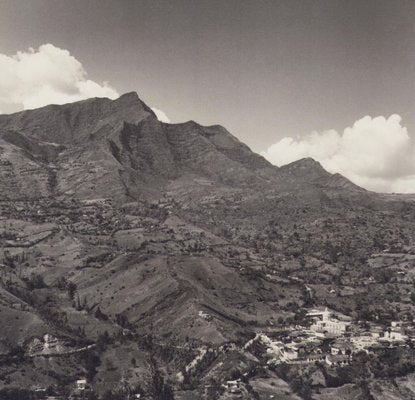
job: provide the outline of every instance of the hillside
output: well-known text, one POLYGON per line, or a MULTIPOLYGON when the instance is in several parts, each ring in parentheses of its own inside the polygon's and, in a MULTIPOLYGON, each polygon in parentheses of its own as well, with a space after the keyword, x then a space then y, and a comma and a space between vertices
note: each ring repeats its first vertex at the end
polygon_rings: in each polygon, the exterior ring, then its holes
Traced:
MULTIPOLYGON (((296 399, 318 394, 321 399, 338 392, 346 399, 379 394, 379 387, 389 388, 393 379, 400 379, 401 399, 412 398, 414 390, 405 380, 408 373, 415 371, 413 345, 384 347, 347 366, 347 374, 336 365, 273 362, 265 336, 281 343, 303 343, 302 335, 310 331, 310 322, 304 315, 313 307, 327 307, 350 318, 355 336, 375 329, 386 332, 392 321, 405 321, 408 339, 414 314, 415 202, 413 196, 384 195, 363 190, 338 174, 329 174, 313 159, 303 159, 277 169, 219 125, 204 127, 192 121, 179 124, 163 124, 136 93, 129 93, 116 100, 94 99, 0 116, 0 311, 4 322, 0 327, 0 388, 48 389, 60 395, 74 390, 74 381, 86 377, 91 391, 101 396, 108 390, 126 392, 126 387, 149 398, 171 399, 170 388, 177 399, 257 399, 276 398, 296 399), (378 365, 390 357, 397 366, 388 374, 378 365), (365 385, 358 378, 357 369, 368 371, 365 385), (226 382, 240 379, 236 385, 226 382)), ((327 352, 335 338, 327 337, 311 350, 308 339, 300 359, 327 352)))

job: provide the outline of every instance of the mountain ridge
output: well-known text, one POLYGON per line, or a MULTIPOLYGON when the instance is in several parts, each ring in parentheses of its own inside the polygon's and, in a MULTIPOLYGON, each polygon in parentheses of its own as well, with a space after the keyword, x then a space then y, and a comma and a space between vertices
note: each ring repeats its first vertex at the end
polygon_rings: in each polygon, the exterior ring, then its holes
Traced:
MULTIPOLYGON (((67 156, 81 160, 85 163, 95 163, 97 168, 107 172, 111 178, 109 185, 116 185, 119 189, 124 186, 123 182, 114 183, 119 179, 114 172, 114 162, 118 164, 123 176, 129 175, 128 181, 148 180, 147 175, 158 175, 160 179, 171 179, 183 173, 196 173, 222 183, 233 185, 249 184, 261 186, 267 182, 278 182, 296 174, 296 179, 303 175, 305 185, 313 170, 312 180, 326 181, 331 177, 325 170, 316 168, 316 164, 300 167, 305 161, 300 161, 281 168, 272 165, 261 156, 253 152, 223 127, 219 125, 203 126, 193 121, 174 124, 160 122, 152 110, 141 100, 136 92, 129 92, 114 100, 103 98, 93 98, 63 105, 50 105, 37 109, 0 116, 0 135, 5 141, 22 149, 27 154, 38 155, 38 161, 52 161, 57 163, 56 187, 62 193, 73 190, 64 182, 60 185, 60 176, 65 181, 66 172, 59 169, 60 162, 69 162, 67 156), (16 132, 16 139, 9 133, 16 132)), ((334 187, 336 181, 332 179, 330 186, 334 187)), ((80 196, 87 195, 82 188, 80 196)), ((22 168, 20 161, 16 169, 22 168)), ((88 176, 88 172, 84 170, 83 175, 88 176)), ((349 184, 348 189, 355 188, 349 184)))

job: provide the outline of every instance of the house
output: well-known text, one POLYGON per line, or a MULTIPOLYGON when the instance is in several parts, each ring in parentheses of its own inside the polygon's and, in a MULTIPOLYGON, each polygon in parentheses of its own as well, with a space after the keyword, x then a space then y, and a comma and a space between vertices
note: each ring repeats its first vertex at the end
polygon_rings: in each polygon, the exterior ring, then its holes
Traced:
POLYGON ((332 355, 346 355, 351 353, 353 349, 353 347, 350 343, 343 341, 336 341, 336 342, 332 344, 330 351, 332 355))
POLYGON ((42 352, 44 348, 44 344, 40 339, 36 338, 35 337, 29 346, 29 354, 31 355, 42 352))
POLYGON ((26 305, 24 303, 16 302, 12 304, 12 308, 19 310, 25 311, 26 309, 26 305))
POLYGON ((320 308, 312 309, 307 312, 307 316, 313 319, 318 319, 324 321, 328 320, 330 318, 331 314, 327 307, 318 307, 320 308))
POLYGON ((383 328, 380 326, 374 325, 370 327, 370 335, 374 338, 378 339, 383 333, 383 328))
POLYGON ((309 354, 306 358, 306 361, 309 363, 324 362, 326 357, 326 355, 321 353, 322 354, 315 353, 311 353, 313 354, 309 354))
POLYGON ((328 365, 331 366, 342 366, 349 365, 350 363, 350 357, 346 355, 327 355, 325 360, 328 365))
POLYGON ((87 385, 87 380, 85 379, 81 379, 76 381, 76 389, 80 391, 84 391, 86 389, 87 385))
POLYGON ((379 340, 384 341, 398 341, 396 342, 404 341, 408 339, 408 335, 404 334, 404 328, 403 330, 404 323, 401 321, 392 321, 390 327, 382 334, 384 335, 379 338, 379 340))
POLYGON ((202 310, 201 309, 198 313, 199 317, 200 317, 208 321, 211 321, 212 320, 212 316, 202 310))
POLYGON ((339 336, 343 335, 347 330, 350 324, 349 322, 336 320, 332 319, 328 319, 330 320, 315 321, 315 323, 311 325, 310 329, 315 331, 316 332, 321 332, 326 333, 330 335, 339 336))
POLYGON ((309 329, 315 332, 320 332, 335 336, 340 336, 344 334, 347 330, 350 325, 349 317, 345 316, 339 315, 334 316, 334 313, 329 310, 326 306, 324 309, 320 308, 310 310, 306 315, 315 321, 313 323, 309 329))
POLYGON ((228 381, 226 382, 226 386, 228 389, 230 393, 236 394, 241 392, 240 387, 240 380, 238 379, 239 380, 234 380, 228 381))
POLYGON ((388 329, 388 330, 384 332, 384 336, 380 338, 380 340, 395 341, 404 341, 408 339, 408 336, 402 333, 403 332, 399 329, 388 329))
POLYGON ((44 337, 44 349, 47 350, 55 349, 57 347, 58 343, 58 339, 55 337, 49 334, 45 334, 44 337))

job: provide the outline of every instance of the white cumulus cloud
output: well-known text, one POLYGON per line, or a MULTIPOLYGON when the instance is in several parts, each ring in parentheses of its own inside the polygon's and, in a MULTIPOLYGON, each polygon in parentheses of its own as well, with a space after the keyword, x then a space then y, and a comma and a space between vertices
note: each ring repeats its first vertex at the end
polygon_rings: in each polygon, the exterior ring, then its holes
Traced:
POLYGON ((152 111, 155 113, 158 120, 165 123, 169 123, 171 122, 167 115, 161 110, 157 108, 153 107, 151 107, 152 111))
POLYGON ((87 79, 87 74, 81 63, 66 50, 57 47, 51 44, 43 44, 36 50, 31 48, 27 51, 20 51, 11 57, 0 53, 0 103, 6 104, 17 104, 26 109, 36 108, 49 104, 61 104, 80 100, 92 97, 107 97, 115 100, 120 94, 106 82, 100 83, 87 79))
POLYGON ((355 183, 367 189, 382 192, 394 192, 411 193, 415 192, 415 144, 409 135, 406 128, 401 125, 401 119, 399 115, 394 114, 387 118, 380 116, 374 118, 366 116, 356 121, 352 126, 345 129, 341 134, 334 130, 330 130, 322 132, 313 132, 305 137, 300 139, 285 137, 271 146, 261 154, 273 164, 280 166, 305 157, 312 157, 321 163, 331 173, 340 173, 355 183))

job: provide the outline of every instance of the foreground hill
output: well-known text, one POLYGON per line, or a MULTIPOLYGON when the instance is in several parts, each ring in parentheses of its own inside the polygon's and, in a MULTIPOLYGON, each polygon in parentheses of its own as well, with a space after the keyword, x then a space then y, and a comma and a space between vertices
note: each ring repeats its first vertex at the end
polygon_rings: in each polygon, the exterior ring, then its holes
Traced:
MULTIPOLYGON (((268 352, 256 338, 264 334, 277 338, 302 326, 307 332, 306 309, 323 305, 350 316, 357 331, 376 323, 384 330, 392 320, 412 321, 414 315, 415 203, 411 196, 383 195, 363 190, 338 174, 331 175, 312 159, 303 159, 277 169, 220 126, 204 127, 192 121, 180 124, 162 124, 134 92, 115 100, 97 99, 0 116, 0 312, 4 322, 0 327, 0 386, 25 388, 48 387, 59 394, 73 390, 73 382, 86 376, 93 390, 101 396, 107 390, 134 390, 157 399, 179 398, 200 399, 232 398, 232 389, 220 385, 241 376, 238 394, 245 399, 281 398, 292 399, 309 396, 300 387, 310 388, 311 394, 324 387, 320 397, 340 392, 345 399, 377 392, 377 385, 391 386, 387 379, 403 379, 415 366, 408 349, 394 355, 397 368, 387 376, 375 363, 384 356, 352 366, 345 380, 340 379, 347 372, 331 367, 270 367, 268 352), (374 380, 362 385, 353 368, 364 368, 374 380), (306 380, 299 386, 296 376, 306 380)), ((329 339, 317 351, 328 351, 329 339)))

